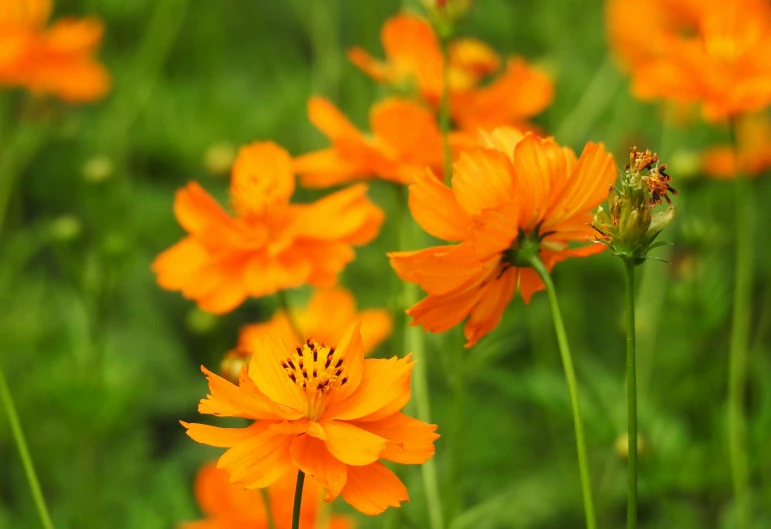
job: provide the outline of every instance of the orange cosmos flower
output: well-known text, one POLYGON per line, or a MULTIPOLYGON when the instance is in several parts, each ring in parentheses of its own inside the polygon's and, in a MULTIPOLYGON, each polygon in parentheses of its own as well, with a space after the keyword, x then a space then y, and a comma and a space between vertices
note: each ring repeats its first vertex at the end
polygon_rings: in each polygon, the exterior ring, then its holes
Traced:
POLYGON ((110 78, 103 66, 96 61, 93 56, 102 38, 103 28, 101 22, 95 18, 77 19, 60 19, 46 29, 45 25, 51 11, 51 0, 0 0, 0 85, 20 86, 38 94, 52 94, 66 101, 77 102, 91 101, 103 97, 109 88, 110 78))
POLYGON ((461 244, 434 247, 416 251, 389 253, 392 265, 401 279, 419 284, 429 295, 407 311, 413 318, 412 323, 432 332, 446 331, 468 317, 465 327, 466 347, 472 346, 500 322, 504 310, 518 288, 526 304, 534 292, 545 288, 536 272, 528 267, 527 256, 537 254, 548 268, 570 256, 588 256, 604 249, 599 243, 572 249, 568 243, 593 239, 591 210, 604 201, 617 175, 612 157, 601 144, 588 143, 578 160, 569 148, 560 147, 552 138, 540 138, 531 133, 523 134, 511 128, 498 128, 490 134, 481 133, 479 148, 463 152, 454 167, 451 189, 427 174, 409 188, 409 205, 414 218, 431 235, 461 244))
POLYGON ((332 194, 312 204, 293 204, 289 202, 295 186, 290 157, 286 151, 274 143, 252 143, 241 149, 232 171, 230 194, 235 217, 228 214, 195 182, 177 192, 174 214, 189 236, 157 257, 152 267, 162 288, 181 291, 184 296, 197 301, 201 309, 214 313, 228 312, 243 302, 247 296, 259 297, 302 285, 331 286, 336 282, 336 276, 354 257, 353 245, 366 244, 376 236, 383 219, 383 212, 366 197, 367 186, 357 185, 332 194))
MULTIPOLYGON (((195 491, 199 506, 206 516, 205 520, 180 524, 178 529, 269 529, 266 508, 261 494, 230 483, 227 472, 219 469, 212 462, 202 467, 196 478, 195 491)), ((319 504, 321 489, 316 481, 308 480, 304 486, 300 517, 301 528, 311 529, 352 529, 356 526, 350 518, 336 515, 326 518, 320 514, 319 504)), ((267 489, 270 502, 269 508, 277 529, 290 529, 296 477, 296 473, 291 472, 284 475, 267 489)))
POLYGON ((607 7, 607 24, 612 47, 632 76, 632 92, 642 99, 670 99, 683 102, 701 101, 703 117, 710 122, 761 109, 771 103, 771 63, 768 59, 768 51, 771 47, 771 5, 765 0, 609 0, 607 7))
MULTIPOLYGON (((441 175, 443 151, 441 133, 433 113, 414 102, 392 98, 373 106, 371 114, 372 136, 362 134, 331 102, 319 97, 314 97, 309 102, 309 115, 312 122, 331 139, 332 147, 297 157, 294 161, 294 170, 300 175, 302 184, 307 187, 325 187, 348 182, 352 180, 377 176, 398 183, 409 183, 428 166, 441 175)), ((450 142, 457 149, 472 142, 471 136, 463 133, 450 133, 450 142)))
MULTIPOLYGON (((553 96, 553 83, 544 73, 528 65, 520 58, 511 58, 504 73, 486 87, 479 88, 480 81, 499 70, 500 57, 488 46, 474 39, 457 39, 449 45, 449 85, 452 117, 460 128, 476 131, 476 127, 521 124, 547 107, 553 96)), ((416 90, 426 102, 435 108, 439 106, 443 89, 442 54, 438 38, 430 24, 421 18, 403 14, 389 19, 382 28, 382 40, 387 61, 376 60, 361 48, 354 48, 348 52, 352 62, 375 80, 401 90, 416 90)))
POLYGON ((326 490, 326 500, 330 501, 340 495, 351 505, 365 514, 377 514, 408 499, 407 490, 401 482, 379 459, 406 464, 422 464, 434 454, 435 427, 412 418, 400 412, 410 398, 411 354, 402 359, 364 359, 359 323, 349 327, 336 346, 326 346, 309 338, 302 346, 289 347, 269 335, 258 341, 248 368, 242 369, 238 387, 203 368, 209 379, 210 395, 200 403, 199 412, 221 416, 238 416, 256 421, 248 428, 226 428, 184 423, 190 437, 199 442, 229 449, 220 459, 218 466, 229 472, 231 480, 250 489, 269 486, 287 472, 298 468, 321 483, 326 490))
POLYGON ((761 172, 771 166, 771 122, 767 115, 759 114, 755 115, 744 116, 737 122, 736 139, 739 146, 738 151, 734 146, 724 145, 711 148, 706 151, 703 158, 703 168, 707 175, 719 179, 732 179, 738 176, 756 176, 761 172))
POLYGON ((333 343, 354 321, 360 321, 364 355, 368 354, 390 335, 392 328, 392 321, 389 312, 384 309, 369 309, 357 313, 355 297, 345 288, 332 288, 315 291, 305 310, 292 310, 290 315, 283 310, 278 311, 269 322, 247 325, 241 329, 237 347, 228 353, 223 360, 221 370, 224 376, 232 381, 236 381, 242 367, 249 362, 254 344, 262 337, 268 334, 288 344, 299 343, 309 335, 324 343, 333 343), (303 336, 297 336, 293 328, 293 322, 299 329, 303 336))

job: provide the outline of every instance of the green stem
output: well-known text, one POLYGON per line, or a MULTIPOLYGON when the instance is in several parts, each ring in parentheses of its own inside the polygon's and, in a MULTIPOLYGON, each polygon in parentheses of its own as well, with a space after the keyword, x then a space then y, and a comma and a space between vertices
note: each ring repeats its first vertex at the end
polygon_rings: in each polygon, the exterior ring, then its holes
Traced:
MULTIPOLYGON (((746 179, 738 175, 735 186, 736 240, 736 256, 731 334, 729 357, 729 387, 728 391, 729 453, 739 529, 746 529, 750 528, 751 506, 746 431, 746 420, 744 407, 747 379, 748 348, 751 316, 751 293, 753 278, 753 200, 751 187, 746 179)), ((732 123, 732 138, 736 144, 732 123)))
POLYGON ((299 529, 303 486, 304 484, 305 474, 302 470, 298 470, 296 486, 294 498, 292 522, 291 529, 299 529))
POLYGON ((627 360, 627 367, 626 376, 627 380, 628 432, 628 493, 627 516, 627 529, 635 529, 637 525, 637 458, 638 454, 637 431, 637 391, 635 317, 635 264, 628 259, 623 261, 625 266, 626 304, 626 324, 627 338, 626 342, 627 360))
POLYGON ((579 402, 577 382, 568 343, 554 286, 548 271, 537 255, 530 259, 530 264, 540 276, 545 285, 553 317, 554 325, 570 398, 573 416, 582 493, 587 529, 596 529, 597 527, 592 494, 584 434, 579 402))
POLYGON ((53 529, 53 525, 48 510, 25 438, 2 368, 0 368, 0 394, 10 425, 12 433, 22 460, 30 489, 41 521, 41 525, 46 529, 53 529))
MULTIPOLYGON (((409 317, 404 317, 404 350, 412 353, 415 363, 413 370, 412 385, 417 418, 425 423, 431 423, 431 415, 428 385, 428 371, 422 330, 418 327, 409 324, 409 317)), ((433 457, 421 466, 421 471, 426 497, 430 529, 444 529, 444 517, 435 462, 433 457)), ((401 227, 401 250, 407 250, 408 246, 423 247, 423 234, 413 221, 407 210, 403 188, 399 202, 399 216, 402 220, 401 227)), ((404 289, 403 302, 407 307, 411 307, 419 301, 420 294, 418 286, 412 283, 404 282, 404 289)))
POLYGON ((451 126, 450 121, 450 100, 449 77, 449 53, 448 49, 449 41, 449 37, 445 36, 441 36, 442 66, 442 80, 443 78, 440 106, 439 121, 442 139, 443 157, 444 181, 451 182, 452 166, 452 153, 449 140, 449 135, 451 126))
POLYGON ((269 494, 266 488, 259 489, 265 508, 268 529, 276 529, 275 521, 273 515, 272 511, 272 507, 269 494))

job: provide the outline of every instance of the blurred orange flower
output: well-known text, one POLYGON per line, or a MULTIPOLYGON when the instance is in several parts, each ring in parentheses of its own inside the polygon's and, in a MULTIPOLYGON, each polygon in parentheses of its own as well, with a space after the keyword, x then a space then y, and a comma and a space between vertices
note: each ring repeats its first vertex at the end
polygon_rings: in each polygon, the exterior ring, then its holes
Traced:
POLYGON ((254 344, 268 333, 288 345, 298 344, 310 335, 322 343, 331 344, 355 321, 360 321, 363 346, 365 356, 376 348, 392 332, 392 321, 389 311, 385 309, 369 309, 357 313, 355 297, 345 288, 331 288, 315 291, 305 310, 292 310, 289 315, 283 310, 278 311, 269 322, 247 325, 241 329, 237 347, 228 353, 223 360, 221 371, 226 378, 232 381, 236 381, 242 367, 250 361, 254 344), (293 328, 293 322, 303 335, 297 336, 293 328))
POLYGON ((47 28, 45 26, 51 11, 51 0, 0 0, 0 85, 20 86, 39 94, 52 94, 66 101, 83 102, 99 99, 107 93, 110 83, 109 75, 101 64, 93 57, 102 38, 103 28, 101 22, 94 18, 78 19, 62 18, 47 28))
POLYGON ((767 115, 763 114, 742 116, 737 122, 736 139, 739 147, 738 151, 734 146, 722 145, 708 149, 703 156, 702 165, 703 169, 707 175, 719 179, 732 179, 738 176, 756 176, 761 172, 771 166, 771 121, 767 115))
POLYGON ((614 161, 601 144, 588 143, 578 160, 569 148, 560 147, 552 138, 540 138, 531 133, 523 134, 513 128, 499 128, 489 134, 481 133, 479 148, 465 151, 454 165, 451 189, 428 174, 409 187, 409 206, 415 220, 431 235, 457 244, 389 254, 393 267, 401 279, 420 285, 429 295, 406 312, 414 318, 412 323, 432 332, 444 332, 469 317, 464 329, 468 348, 499 324, 506 307, 518 288, 526 304, 534 292, 545 288, 537 273, 527 265, 527 256, 537 254, 548 269, 565 258, 587 256, 605 249, 599 243, 572 249, 568 243, 594 239, 591 210, 603 202, 616 177, 614 161))
MULTIPOLYGON (((214 463, 209 463, 201 468, 196 478, 195 489, 196 498, 201 509, 206 516, 205 520, 180 524, 177 529, 269 529, 266 507, 261 494, 253 490, 246 490, 239 486, 230 483, 227 472, 218 469, 214 463)), ((319 502, 321 498, 321 489, 316 481, 308 480, 304 486, 300 517, 301 527, 309 529, 352 529, 356 526, 351 519, 345 516, 333 515, 327 519, 319 513, 319 502)), ((267 490, 270 502, 270 510, 277 529, 290 529, 296 478, 296 473, 290 471, 274 483, 267 490)))
POLYGON ((293 204, 289 202, 295 185, 291 158, 284 149, 270 142, 252 144, 242 148, 232 170, 230 192, 235 218, 229 215, 195 182, 177 192, 174 209, 177 219, 189 235, 157 257, 152 267, 162 288, 181 291, 184 296, 197 301, 201 309, 214 313, 226 313, 239 305, 249 296, 258 297, 307 284, 320 287, 333 285, 339 272, 355 257, 352 246, 365 244, 374 239, 383 220, 383 212, 366 197, 367 186, 359 185, 331 194, 312 204, 293 204))
POLYGON ((764 108, 771 103, 771 63, 768 59, 768 51, 771 47, 771 5, 765 0, 609 0, 607 4, 607 23, 610 41, 615 52, 632 77, 632 90, 635 95, 646 100, 660 98, 683 102, 701 101, 704 120, 715 121, 764 108))
MULTIPOLYGON (((294 169, 300 176, 302 185, 309 187, 325 187, 374 176, 399 183, 411 183, 416 175, 422 173, 428 165, 441 175, 443 150, 441 134, 433 113, 415 102, 391 98, 372 106, 371 119, 372 136, 362 134, 331 102, 319 97, 313 97, 309 102, 309 115, 312 122, 331 139, 333 147, 298 156, 294 161, 294 169)), ((450 143, 457 149, 474 141, 467 133, 450 133, 450 143)))
POLYGON ((340 496, 362 513, 374 515, 408 500, 407 488, 379 459, 406 464, 422 464, 434 454, 435 426, 421 422, 400 412, 410 398, 411 354, 402 359, 364 359, 360 329, 357 323, 350 326, 336 346, 324 346, 309 338, 301 347, 289 347, 269 335, 259 340, 248 368, 243 370, 237 386, 202 368, 208 377, 210 395, 200 403, 199 412, 229 417, 235 416, 255 420, 253 424, 245 428, 221 428, 199 424, 182 423, 188 430, 188 435, 198 442, 229 449, 219 460, 218 467, 229 471, 231 481, 252 489, 271 485, 287 472, 299 469, 319 481, 326 490, 326 502, 340 496))
MULTIPOLYGON (((553 98, 553 83, 543 72, 530 66, 521 58, 511 58, 504 73, 485 87, 479 87, 480 81, 499 70, 501 61, 498 54, 482 42, 472 39, 457 39, 449 44, 449 85, 452 117, 460 128, 475 131, 479 127, 492 127, 500 125, 520 125, 546 108, 553 98)), ((435 108, 439 106, 443 89, 442 56, 439 40, 430 24, 423 19, 405 14, 389 19, 383 26, 381 37, 386 57, 385 61, 376 60, 360 47, 349 50, 349 59, 371 77, 400 91, 417 92, 427 103, 435 108)))

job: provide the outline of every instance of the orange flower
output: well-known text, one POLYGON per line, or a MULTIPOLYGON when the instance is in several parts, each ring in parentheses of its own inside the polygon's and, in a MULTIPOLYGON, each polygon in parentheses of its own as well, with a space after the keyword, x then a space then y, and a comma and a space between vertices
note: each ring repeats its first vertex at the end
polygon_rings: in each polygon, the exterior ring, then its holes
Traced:
MULTIPOLYGON (((325 187, 348 182, 356 179, 377 176, 399 183, 410 183, 429 166, 441 174, 443 150, 441 134, 433 113, 414 102, 390 98, 373 106, 371 116, 372 137, 364 135, 330 102, 322 98, 314 97, 309 102, 309 115, 312 122, 329 137, 333 144, 331 148, 320 150, 298 157, 294 161, 294 170, 300 175, 302 184, 307 187, 325 187)), ((451 144, 457 148, 469 144, 471 139, 466 133, 450 133, 451 144)))
MULTIPOLYGON (((480 81, 500 68, 500 57, 486 45, 474 39, 458 39, 450 44, 448 73, 452 116, 460 128, 476 131, 477 127, 520 124, 546 108, 553 97, 553 84, 544 73, 527 65, 522 58, 510 58, 506 71, 487 87, 478 88, 480 81)), ((443 88, 442 55, 438 38, 428 21, 404 13, 385 22, 381 36, 386 57, 386 62, 376 60, 360 47, 349 50, 349 58, 357 66, 376 80, 402 91, 416 91, 430 106, 439 107, 443 88)))
POLYGON ((379 459, 406 464, 422 464, 434 454, 435 426, 423 423, 400 412, 410 398, 411 354, 402 359, 364 359, 360 327, 357 323, 349 327, 336 346, 324 346, 309 338, 302 346, 288 347, 271 336, 258 340, 249 368, 242 370, 238 387, 203 368, 209 380, 210 395, 200 403, 199 412, 221 416, 238 416, 256 421, 248 428, 221 428, 198 424, 183 423, 192 439, 202 443, 230 449, 219 459, 218 467, 228 471, 232 481, 251 489, 265 487, 273 483, 288 471, 299 469, 320 482, 326 490, 326 502, 340 495, 351 505, 365 514, 377 514, 408 499, 406 487, 379 459))
POLYGON ((228 353, 223 360, 221 370, 224 376, 232 381, 236 381, 243 365, 248 364, 251 357, 253 344, 268 334, 289 344, 301 342, 305 337, 310 336, 323 343, 332 343, 343 334, 349 325, 356 321, 360 321, 363 346, 365 355, 371 352, 392 332, 392 322, 389 312, 384 309, 370 309, 357 313, 355 297, 347 290, 340 287, 316 291, 310 299, 305 310, 291 310, 291 317, 283 310, 278 311, 269 322, 247 325, 241 329, 237 347, 228 353), (303 336, 297 336, 292 326, 293 321, 299 328, 303 336))
POLYGON ((607 20, 610 42, 619 58, 632 75, 632 90, 635 95, 646 100, 661 98, 683 102, 701 101, 703 117, 710 122, 761 109, 771 103, 771 63, 768 59, 768 51, 771 47, 771 6, 766 0, 609 0, 607 7, 607 20))
POLYGON ((534 292, 545 287, 536 273, 527 263, 528 256, 537 254, 549 270, 557 262, 572 256, 586 256, 602 251, 604 246, 597 244, 576 248, 569 247, 570 242, 593 239, 591 209, 603 202, 616 177, 614 161, 601 144, 588 143, 578 161, 570 149, 558 146, 552 138, 540 138, 531 133, 523 134, 511 128, 498 128, 490 134, 480 133, 480 147, 464 152, 454 166, 451 190, 428 173, 410 187, 409 204, 414 218, 430 235, 459 244, 389 254, 393 267, 401 279, 420 285, 429 295, 407 311, 413 318, 412 323, 432 332, 446 331, 468 317, 464 330, 468 348, 498 325, 506 307, 518 288, 526 304, 534 292))
POLYGON ((736 134, 739 147, 738 152, 734 146, 724 145, 711 148, 706 151, 703 158, 703 168, 707 175, 719 179, 732 179, 738 176, 756 176, 765 169, 771 167, 771 122, 766 114, 745 116, 738 121, 736 134))
MULTIPOLYGON (((210 463, 201 468, 196 478, 195 491, 198 503, 207 518, 200 521, 179 524, 179 529, 269 529, 266 508, 261 494, 253 490, 246 490, 229 482, 227 472, 216 468, 216 464, 210 463)), ((326 520, 319 513, 320 487, 312 480, 308 480, 304 486, 300 517, 300 525, 305 529, 352 529, 356 526, 349 517, 335 515, 326 520)), ((266 490, 270 500, 270 510, 277 529, 290 529, 296 478, 296 473, 286 473, 266 490)))
POLYGON ((93 57, 102 37, 103 29, 101 22, 95 18, 77 19, 61 19, 46 29, 45 24, 51 12, 51 0, 0 0, 0 85, 22 86, 35 93, 52 94, 66 101, 81 102, 96 100, 104 96, 109 88, 110 80, 108 73, 93 57))
POLYGON ((242 148, 233 167, 230 189, 231 203, 237 217, 230 216, 195 182, 177 192, 174 215, 190 235, 158 256, 152 267, 162 288, 181 291, 184 296, 197 301, 201 309, 214 313, 228 312, 243 302, 247 296, 259 297, 302 285, 331 286, 336 282, 336 276, 354 257, 353 245, 365 244, 376 236, 383 219, 383 212, 366 198, 367 186, 359 185, 334 193, 312 204, 291 204, 289 200, 294 190, 294 179, 289 154, 275 143, 252 143, 242 148))

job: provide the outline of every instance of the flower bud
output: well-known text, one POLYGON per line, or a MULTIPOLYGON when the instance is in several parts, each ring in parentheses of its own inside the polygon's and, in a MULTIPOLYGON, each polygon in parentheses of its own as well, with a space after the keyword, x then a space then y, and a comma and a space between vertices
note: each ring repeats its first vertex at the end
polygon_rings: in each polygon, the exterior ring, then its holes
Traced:
POLYGON ((663 229, 673 221, 675 214, 675 207, 670 205, 666 210, 653 213, 653 210, 664 201, 671 205, 669 194, 676 194, 676 190, 669 185, 671 178, 666 172, 667 164, 659 164, 658 156, 649 150, 642 152, 633 147, 630 156, 630 160, 616 186, 610 189, 608 199, 610 213, 601 207, 597 209, 592 226, 598 233, 597 241, 608 246, 613 254, 632 261, 636 264, 641 264, 651 249, 664 243, 653 243, 663 229))
POLYGON ((455 23, 466 15, 472 6, 473 0, 421 0, 428 13, 428 16, 438 33, 445 38, 450 37, 454 30, 455 23))

